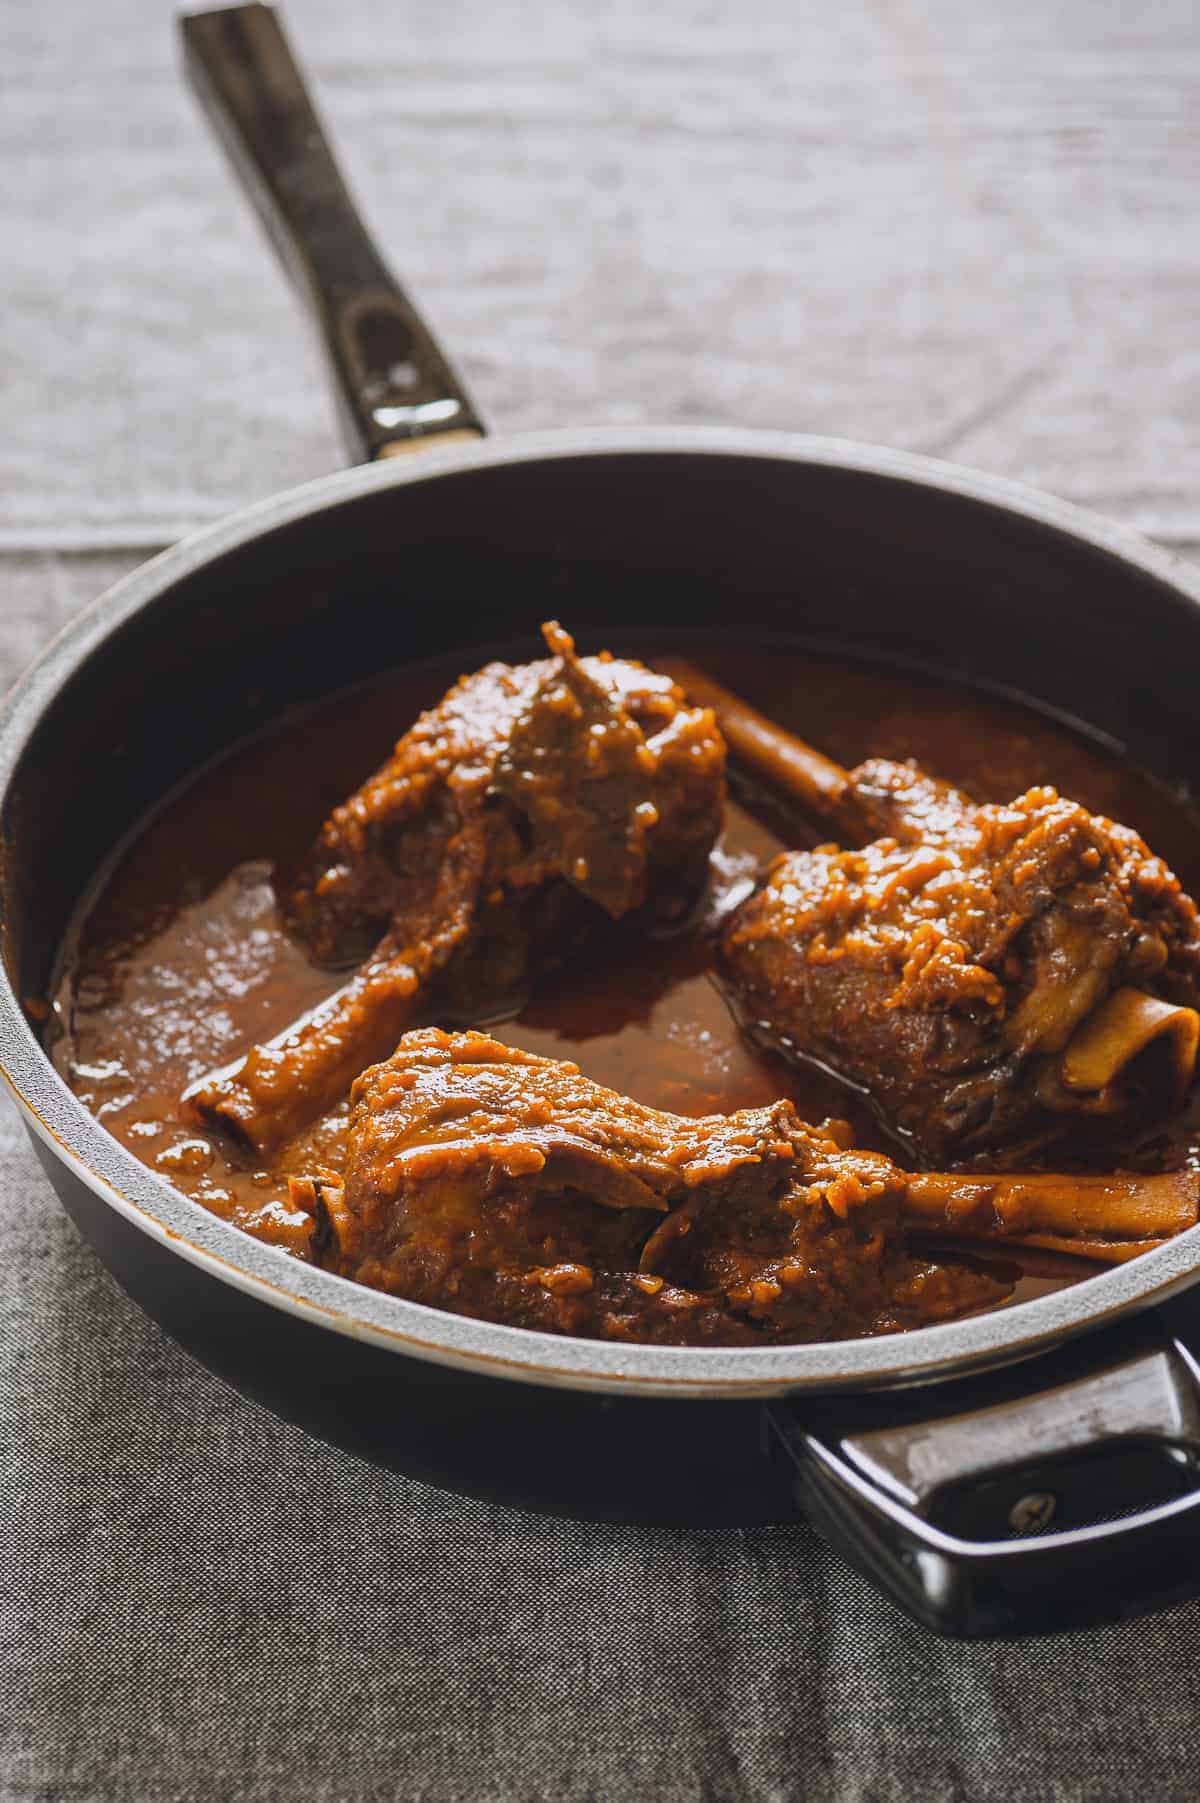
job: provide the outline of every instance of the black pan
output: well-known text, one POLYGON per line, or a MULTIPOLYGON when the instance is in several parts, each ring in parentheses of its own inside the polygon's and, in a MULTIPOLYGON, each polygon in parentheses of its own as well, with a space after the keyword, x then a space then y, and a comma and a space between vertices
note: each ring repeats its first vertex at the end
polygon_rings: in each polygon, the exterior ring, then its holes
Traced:
POLYGON ((390 666, 452 653, 465 669, 493 651, 528 655, 536 622, 560 614, 590 647, 681 634, 845 648, 916 662, 960 681, 1008 685, 1107 734, 1164 779, 1185 784, 1198 764, 1194 671, 1200 664, 1200 581, 1132 533, 1000 480, 884 449, 802 437, 708 430, 586 431, 495 441, 358 223, 271 8, 250 6, 184 20, 188 64, 278 245, 319 317, 352 441, 372 463, 259 504, 155 559, 103 597, 53 644, 7 698, 0 721, 3 947, 0 1041, 3 1068, 52 1184, 84 1233, 132 1296, 198 1357, 244 1391, 328 1439, 418 1477, 506 1502, 599 1518, 725 1524, 786 1520, 802 1510, 918 1617, 956 1634, 1031 1631, 1145 1608, 1193 1588, 1198 1568, 1200 1421, 1193 1363, 1165 1305, 1200 1277, 1200 1232, 1057 1293, 984 1316, 885 1339, 763 1350, 664 1349, 555 1338, 456 1317, 355 1286, 255 1241, 176 1193, 113 1141, 56 1076, 19 1000, 46 991, 57 948, 82 893, 115 844, 175 782, 267 718, 390 666), (1096 1525, 1094 1496, 1123 1517, 1096 1525))

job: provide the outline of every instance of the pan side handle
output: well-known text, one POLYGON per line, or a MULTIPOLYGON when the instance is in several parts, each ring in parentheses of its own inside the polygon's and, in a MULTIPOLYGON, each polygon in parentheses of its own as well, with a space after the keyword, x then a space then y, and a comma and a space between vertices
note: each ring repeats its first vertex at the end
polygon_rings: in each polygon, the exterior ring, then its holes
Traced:
POLYGON ((941 1634, 969 1638, 1056 1632, 1139 1614, 1194 1594, 1200 1584, 1200 1373, 1187 1346, 1153 1322, 1135 1324, 994 1375, 925 1393, 907 1392, 850 1404, 785 1402, 768 1405, 768 1430, 803 1510, 837 1550, 913 1617, 941 1634))
POLYGON ((179 22, 187 73, 286 269, 317 322, 330 363, 344 432, 355 462, 484 434, 484 425, 465 388, 412 303, 389 270, 361 220, 334 157, 275 8, 263 3, 181 15, 179 22))

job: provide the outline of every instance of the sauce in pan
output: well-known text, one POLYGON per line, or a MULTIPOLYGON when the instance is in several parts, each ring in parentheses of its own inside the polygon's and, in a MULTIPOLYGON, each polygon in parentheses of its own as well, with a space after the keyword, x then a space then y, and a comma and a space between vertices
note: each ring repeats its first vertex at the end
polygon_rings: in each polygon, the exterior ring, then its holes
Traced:
MULTIPOLYGON (((270 876, 275 860, 294 861, 311 842, 325 815, 379 763, 421 710, 436 702, 459 671, 441 665, 403 674, 289 717, 200 774, 146 823, 85 906, 64 951, 49 1037, 56 1066, 84 1103, 135 1156, 201 1204, 262 1239, 299 1250, 312 1223, 289 1206, 287 1177, 318 1164, 338 1170, 343 1158, 345 1104, 289 1144, 263 1169, 238 1168, 196 1124, 180 1096, 191 1082, 269 1037, 332 991, 342 978, 312 966, 279 925, 270 876)), ((864 1099, 818 1068, 798 1068, 742 1038, 712 968, 706 926, 779 850, 824 838, 774 800, 741 785, 735 776, 709 891, 693 925, 669 937, 622 944, 619 956, 561 974, 541 987, 515 1018, 487 1023, 512 1045, 579 1064, 586 1076, 645 1103, 687 1116, 760 1105, 786 1094, 806 1118, 848 1117, 861 1144, 897 1153, 864 1099)), ((986 800, 1004 800, 1043 782, 1138 830, 1194 894, 1200 891, 1200 821, 1165 788, 1068 728, 1019 705, 904 675, 820 661, 774 648, 768 653, 720 647, 720 678, 756 706, 849 766, 868 756, 910 758, 986 800)), ((1122 1163, 1158 1170, 1200 1161, 1200 1109, 1194 1106, 1142 1145, 1122 1149, 1122 1163)), ((1094 1269, 1082 1261, 1023 1251, 1015 1300, 1076 1279, 1094 1269)), ((715 655, 711 647, 693 653, 701 667, 715 655)))

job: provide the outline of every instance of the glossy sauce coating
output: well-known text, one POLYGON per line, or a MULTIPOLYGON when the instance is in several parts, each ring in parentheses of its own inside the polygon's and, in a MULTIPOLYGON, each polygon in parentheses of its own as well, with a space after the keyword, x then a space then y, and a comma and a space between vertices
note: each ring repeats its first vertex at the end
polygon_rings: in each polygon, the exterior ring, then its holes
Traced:
MULTIPOLYGON (((421 710, 434 702, 459 672, 442 664, 339 697, 284 721, 205 772, 153 817, 100 887, 65 950, 50 1034, 56 1064, 81 1098, 132 1152, 194 1199, 263 1239, 298 1250, 311 1224, 289 1206, 287 1177, 319 1165, 342 1168, 345 1104, 282 1148, 263 1170, 239 1167, 199 1126, 180 1094, 198 1077, 237 1058, 328 995, 339 979, 313 966, 280 925, 270 878, 274 861, 295 865, 331 809, 363 779, 421 710)), ((498 1036, 529 1051, 577 1061, 586 1076, 654 1107, 689 1116, 764 1105, 788 1095, 805 1118, 847 1117, 863 1145, 895 1151, 864 1099, 816 1068, 797 1069, 743 1039, 711 968, 711 923, 777 851, 823 837, 769 798, 735 785, 704 905, 689 929, 650 941, 621 936, 604 959, 545 983, 498 1036)), ((728 686, 847 765, 869 756, 911 758, 984 799, 1004 800, 1048 780, 1089 807, 1137 827, 1192 891, 1200 890, 1200 822, 1162 787, 1032 710, 940 685, 772 650, 768 655, 721 646, 718 666, 728 686)), ((1198 1160, 1200 1121, 1195 1108, 1142 1147, 1124 1149, 1124 1162, 1160 1169, 1198 1160)), ((1018 1298, 1089 1272, 1083 1263, 1029 1253, 1018 1298)), ((698 665, 717 654, 702 647, 689 653, 698 665)))

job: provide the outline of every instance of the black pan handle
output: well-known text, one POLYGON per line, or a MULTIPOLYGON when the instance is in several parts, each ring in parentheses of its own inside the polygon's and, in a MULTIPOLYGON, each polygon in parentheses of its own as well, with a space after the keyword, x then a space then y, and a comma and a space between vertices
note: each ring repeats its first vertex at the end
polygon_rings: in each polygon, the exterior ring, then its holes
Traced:
POLYGON ((938 1388, 936 1418, 917 1391, 871 1400, 865 1406, 824 1403, 817 1412, 794 1401, 768 1405, 769 1426, 804 1512, 844 1556, 915 1618, 941 1633, 964 1637, 1052 1632, 1138 1614, 1195 1593, 1200 1578, 1200 1372, 1187 1346, 1153 1322, 1127 1327, 982 1380, 938 1388))
POLYGON ((464 386, 372 242, 341 175, 275 9, 262 3, 183 15, 179 20, 187 72, 272 240, 284 266, 316 317, 330 361, 345 434, 355 461, 483 434, 483 423, 464 386))

